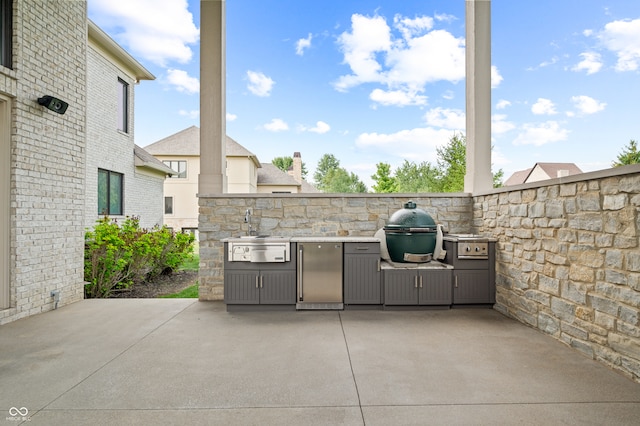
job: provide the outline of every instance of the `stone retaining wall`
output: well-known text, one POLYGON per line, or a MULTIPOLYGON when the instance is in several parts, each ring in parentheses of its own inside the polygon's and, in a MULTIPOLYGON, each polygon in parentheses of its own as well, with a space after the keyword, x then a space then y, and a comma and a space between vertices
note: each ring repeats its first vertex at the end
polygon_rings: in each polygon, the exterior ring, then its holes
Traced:
POLYGON ((584 174, 593 178, 585 180, 558 179, 537 187, 530 185, 474 198, 474 223, 476 231, 497 237, 497 292, 495 309, 554 337, 640 382, 640 167, 633 166, 602 173, 584 174))
POLYGON ((200 239, 200 300, 223 300, 223 238, 248 234, 248 227, 244 220, 246 210, 250 208, 252 226, 259 234, 287 236, 373 236, 376 231, 385 226, 387 219, 409 200, 415 201, 418 207, 428 212, 437 223, 441 223, 451 232, 469 232, 472 225, 472 198, 467 194, 385 194, 367 194, 361 195, 339 194, 236 194, 211 197, 200 197, 199 235, 200 239))

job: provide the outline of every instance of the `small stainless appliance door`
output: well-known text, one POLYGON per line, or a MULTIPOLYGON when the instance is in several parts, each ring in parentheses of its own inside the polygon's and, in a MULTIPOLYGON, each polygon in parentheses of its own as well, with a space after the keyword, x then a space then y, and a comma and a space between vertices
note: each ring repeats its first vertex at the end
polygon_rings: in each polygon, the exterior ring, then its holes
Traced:
POLYGON ((343 271, 342 258, 342 243, 298 243, 299 264, 298 279, 298 303, 342 303, 343 295, 342 275, 343 271))

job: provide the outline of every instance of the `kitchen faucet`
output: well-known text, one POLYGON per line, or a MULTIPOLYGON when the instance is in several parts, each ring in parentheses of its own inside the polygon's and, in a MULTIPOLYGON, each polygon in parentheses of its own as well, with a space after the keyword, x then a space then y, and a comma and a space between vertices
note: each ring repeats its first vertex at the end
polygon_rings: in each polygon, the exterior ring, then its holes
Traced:
POLYGON ((244 222, 248 224, 248 234, 249 236, 253 235, 252 225, 251 224, 251 210, 249 209, 247 209, 245 213, 245 215, 244 222))

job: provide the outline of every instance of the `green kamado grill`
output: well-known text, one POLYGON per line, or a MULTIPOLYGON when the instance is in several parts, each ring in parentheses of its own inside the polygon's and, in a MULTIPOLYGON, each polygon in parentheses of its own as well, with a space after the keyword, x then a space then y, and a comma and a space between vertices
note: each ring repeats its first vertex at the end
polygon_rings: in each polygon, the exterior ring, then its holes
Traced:
POLYGON ((384 228, 389 256, 393 262, 407 262, 405 254, 418 255, 433 254, 436 243, 437 225, 431 216, 424 210, 417 208, 416 203, 411 200, 404 204, 404 208, 393 213, 384 228))

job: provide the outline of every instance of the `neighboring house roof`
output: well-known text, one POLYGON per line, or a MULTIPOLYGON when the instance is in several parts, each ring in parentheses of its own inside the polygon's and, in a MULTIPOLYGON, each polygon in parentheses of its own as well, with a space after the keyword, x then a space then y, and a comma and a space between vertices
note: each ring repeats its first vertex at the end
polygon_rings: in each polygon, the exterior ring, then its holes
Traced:
POLYGON ((166 175, 172 175, 176 173, 176 172, 142 148, 137 145, 134 145, 134 150, 135 166, 150 169, 157 172, 163 173, 166 175))
POLYGON ((548 179, 554 179, 560 177, 574 175, 583 173, 581 169, 574 163, 536 163, 533 168, 531 168, 513 173, 504 183, 505 186, 515 185, 530 182, 531 175, 536 170, 540 170, 546 175, 548 179))
POLYGON ((536 166, 540 168, 548 175, 550 179, 559 177, 572 175, 579 174, 583 173, 579 167, 573 163, 536 163, 535 168, 536 166))
MULTIPOLYGON (((200 129, 196 126, 192 126, 167 137, 145 147, 148 152, 154 155, 171 156, 200 156, 200 129)), ((246 157, 251 159, 258 168, 262 166, 255 155, 244 147, 228 136, 226 136, 226 157, 246 157)))
POLYGON ((280 169, 276 166, 270 163, 261 163, 262 168, 258 170, 257 177, 257 183, 260 185, 289 186, 300 186, 300 184, 290 175, 280 169))
POLYGON ((533 168, 529 168, 529 169, 518 171, 512 174, 504 183, 505 186, 509 186, 513 185, 522 184, 526 182, 526 180, 533 168))
POLYGON ((109 53, 113 58, 119 62, 123 68, 128 70, 137 81, 144 80, 155 80, 155 76, 150 72, 120 46, 92 21, 88 19, 88 38, 97 46, 101 47, 104 51, 109 53))

